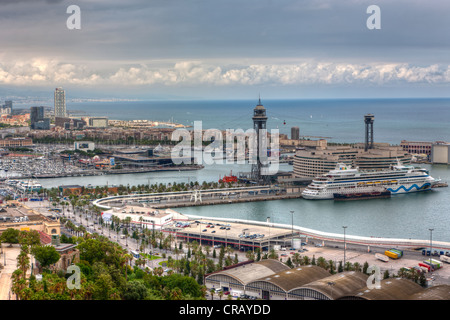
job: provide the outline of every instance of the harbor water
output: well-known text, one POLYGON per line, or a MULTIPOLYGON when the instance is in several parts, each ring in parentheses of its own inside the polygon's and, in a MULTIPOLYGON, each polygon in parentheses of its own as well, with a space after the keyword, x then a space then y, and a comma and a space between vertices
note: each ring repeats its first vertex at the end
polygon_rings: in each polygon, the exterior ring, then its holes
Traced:
MULTIPOLYGON (((293 221, 290 211, 294 211, 293 220, 295 225, 327 232, 343 233, 343 226, 347 226, 346 232, 352 235, 399 238, 430 239, 429 229, 433 227, 432 240, 450 241, 450 188, 437 188, 428 192, 396 195, 388 199, 377 199, 343 202, 306 200, 302 199, 255 202, 225 205, 179 208, 180 213, 264 221, 269 217, 272 222, 289 224, 293 221)), ((450 99, 438 99, 349 99, 305 100, 262 100, 268 115, 267 128, 276 129, 290 136, 290 127, 299 126, 301 135, 314 139, 318 136, 327 137, 329 142, 362 142, 364 138, 364 114, 374 113, 374 141, 399 145, 401 140, 418 141, 450 141, 450 99)), ((248 129, 252 127, 251 116, 256 103, 256 101, 157 101, 68 103, 68 109, 93 116, 107 116, 111 119, 123 120, 142 119, 168 121, 190 125, 195 121, 202 120, 203 128, 232 129, 248 129)), ((199 181, 216 181, 231 171, 235 174, 242 171, 250 171, 250 167, 233 164, 207 166, 203 169, 194 171, 164 172, 50 179, 38 180, 45 187, 55 187, 68 184, 93 185, 128 185, 199 181)), ((448 183, 450 179, 450 171, 447 165, 422 165, 430 170, 432 176, 448 183)), ((293 166, 281 165, 279 170, 290 171, 293 166)))
MULTIPOLYGON (((186 214, 215 217, 221 217, 260 221, 267 221, 268 217, 272 223, 292 224, 292 216, 290 211, 294 211, 293 218, 294 225, 327 232, 339 233, 343 232, 342 226, 347 226, 346 232, 353 235, 397 238, 430 239, 429 227, 434 229, 432 236, 434 240, 445 241, 450 241, 450 190, 447 186, 429 191, 416 193, 395 195, 387 199, 377 199, 350 201, 292 199, 207 206, 176 208, 179 212, 186 214)), ((133 174, 105 175, 101 176, 46 179, 39 179, 40 183, 46 188, 56 187, 60 185, 72 184, 87 185, 131 185, 180 182, 188 183, 192 181, 204 182, 216 181, 221 177, 230 173, 236 174, 241 171, 249 171, 250 167, 235 164, 223 165, 215 164, 196 171, 160 172, 133 174)), ((450 168, 446 165, 419 165, 423 167, 429 169, 432 176, 446 182, 450 182, 450 168)), ((285 164, 280 164, 280 171, 287 171, 292 170, 292 166, 285 164)))

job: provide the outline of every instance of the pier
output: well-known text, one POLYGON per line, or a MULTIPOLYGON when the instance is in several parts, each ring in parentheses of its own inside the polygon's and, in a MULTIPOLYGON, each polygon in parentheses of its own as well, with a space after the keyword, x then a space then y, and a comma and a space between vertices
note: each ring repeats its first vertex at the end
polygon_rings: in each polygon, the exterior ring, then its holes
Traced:
POLYGON ((96 200, 93 204, 102 208, 109 208, 112 206, 123 206, 129 204, 140 204, 144 206, 149 206, 153 208, 170 208, 194 206, 204 205, 225 204, 245 202, 275 200, 301 198, 301 188, 290 188, 275 186, 254 186, 252 187, 243 187, 229 188, 213 189, 173 192, 142 194, 133 194, 108 197, 96 200))

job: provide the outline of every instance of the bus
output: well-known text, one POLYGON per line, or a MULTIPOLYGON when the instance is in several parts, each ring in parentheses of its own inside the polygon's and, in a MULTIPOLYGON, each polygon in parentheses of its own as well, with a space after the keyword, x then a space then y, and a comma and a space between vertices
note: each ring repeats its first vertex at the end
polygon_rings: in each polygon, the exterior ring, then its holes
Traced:
POLYGON ((131 252, 132 256, 136 259, 139 259, 140 257, 140 256, 139 252, 135 251, 132 250, 131 252))

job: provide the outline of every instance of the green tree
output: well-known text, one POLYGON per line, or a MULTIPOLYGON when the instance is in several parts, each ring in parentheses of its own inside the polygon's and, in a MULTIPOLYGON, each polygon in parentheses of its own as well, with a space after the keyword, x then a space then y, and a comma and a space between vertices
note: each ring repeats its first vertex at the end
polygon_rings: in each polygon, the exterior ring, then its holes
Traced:
POLYGON ((10 245, 19 243, 19 235, 20 231, 16 229, 11 228, 7 228, 0 236, 0 242, 9 243, 10 245))
POLYGON ((132 280, 127 283, 124 294, 123 296, 125 300, 142 300, 146 298, 147 296, 147 288, 143 282, 135 280, 132 280))
POLYGON ((32 249, 31 253, 33 254, 35 258, 43 268, 47 268, 51 265, 55 263, 60 260, 60 255, 53 246, 34 246, 32 249))
POLYGON ((426 277, 425 276, 424 272, 421 272, 419 278, 419 284, 423 287, 425 288, 427 285, 426 277))
POLYGON ((344 262, 340 261, 338 267, 338 273, 340 273, 344 271, 343 267, 343 263, 344 262))
POLYGON ((363 268, 362 272, 365 274, 367 274, 367 269, 368 271, 369 265, 367 261, 366 261, 363 266, 363 268))

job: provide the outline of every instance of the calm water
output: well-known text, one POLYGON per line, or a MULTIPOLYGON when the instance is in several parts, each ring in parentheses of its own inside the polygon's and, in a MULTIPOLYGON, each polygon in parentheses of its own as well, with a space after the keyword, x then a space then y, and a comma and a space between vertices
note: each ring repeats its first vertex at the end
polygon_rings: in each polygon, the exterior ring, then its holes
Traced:
MULTIPOLYGON (((272 222, 279 223, 291 224, 291 210, 295 211, 294 216, 294 224, 312 229, 329 232, 342 232, 342 226, 346 225, 348 234, 367 236, 405 238, 429 239, 429 228, 434 228, 433 240, 450 241, 450 188, 438 188, 429 192, 397 195, 389 199, 375 199, 364 201, 337 202, 331 201, 315 201, 300 199, 254 202, 225 205, 190 207, 177 209, 180 213, 204 216, 235 218, 260 221, 265 221, 269 216, 272 222)), ((135 174, 49 179, 39 179, 45 188, 54 187, 66 184, 97 185, 128 184, 132 185, 145 184, 199 181, 216 181, 231 170, 235 173, 249 170, 250 166, 226 165, 222 166, 216 165, 206 167, 199 171, 166 172, 135 174)), ((430 174, 434 177, 439 177, 444 181, 450 181, 450 168, 445 165, 422 165, 430 170, 430 174)), ((282 164, 280 170, 287 171, 291 170, 292 166, 282 164)))
MULTIPOLYGON (((294 224, 322 231, 342 233, 342 225, 348 226, 347 234, 366 236, 429 239, 429 228, 434 228, 433 240, 450 241, 450 188, 439 188, 430 192, 395 196, 389 199, 376 199, 365 201, 336 202, 330 201, 310 201, 301 199, 226 205, 180 208, 182 213, 206 216, 228 217, 264 221, 269 217, 276 223, 291 223, 290 211, 294 210, 294 224)), ((351 100, 274 100, 262 101, 267 110, 269 128, 279 128, 280 132, 290 135, 291 126, 300 126, 300 135, 332 137, 332 142, 362 142, 364 138, 364 114, 371 113, 375 114, 374 133, 374 142, 387 142, 398 145, 402 139, 424 141, 450 140, 450 99, 355 99, 351 100)), ((203 128, 232 129, 247 129, 252 127, 251 118, 256 101, 154 101, 148 102, 84 103, 68 104, 68 110, 81 110, 92 116, 107 116, 111 119, 144 119, 164 121, 170 120, 189 125, 198 120, 203 120, 203 128)), ((216 181, 225 174, 249 171, 249 166, 229 165, 215 165, 193 172, 165 172, 109 176, 48 179, 39 180, 46 188, 67 184, 117 185, 200 181, 216 181)), ((445 165, 425 165, 433 177, 439 177, 445 182, 450 182, 450 168, 445 165)), ((289 171, 293 166, 282 165, 280 170, 289 171)))
MULTIPOLYGON (((341 99, 337 100, 261 100, 267 111, 268 120, 267 125, 268 129, 278 128, 282 133, 290 135, 290 128, 297 125, 300 129, 300 134, 306 136, 314 136, 331 137, 330 142, 363 142, 365 132, 363 119, 365 114, 373 113, 375 117, 374 128, 374 141, 395 144, 399 144, 402 139, 424 141, 450 140, 450 127, 447 123, 450 119, 450 99, 341 99)), ((170 120, 187 125, 193 125, 193 121, 202 120, 203 128, 230 129, 241 129, 246 130, 252 127, 252 112, 258 101, 231 101, 174 101, 78 103, 67 104, 68 110, 78 110, 93 116, 107 116, 111 119, 119 119, 123 120, 142 119, 161 121, 166 121, 170 120)))

